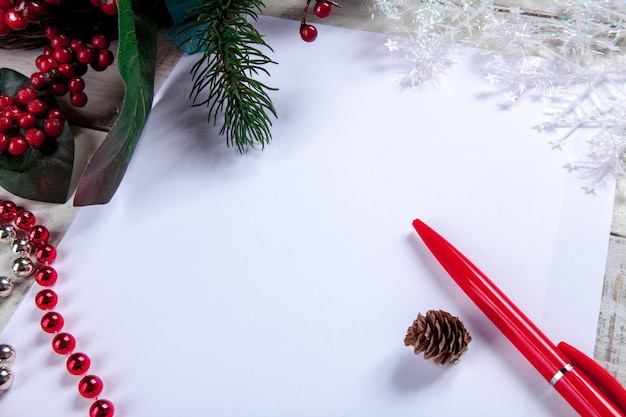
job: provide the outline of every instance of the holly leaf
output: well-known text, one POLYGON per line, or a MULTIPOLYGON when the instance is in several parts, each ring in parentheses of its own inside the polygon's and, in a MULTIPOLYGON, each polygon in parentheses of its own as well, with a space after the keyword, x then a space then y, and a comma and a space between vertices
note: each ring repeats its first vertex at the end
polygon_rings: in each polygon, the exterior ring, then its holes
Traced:
POLYGON ((119 116, 101 145, 90 160, 80 180, 74 199, 74 205, 79 206, 108 203, 115 193, 126 171, 150 111, 154 94, 154 78, 156 66, 156 52, 157 24, 155 19, 144 12, 150 9, 151 1, 136 2, 129 0, 118 0, 119 45, 117 66, 125 87, 125 94, 119 116))
MULTIPOLYGON (((55 203, 66 203, 69 194, 74 157, 74 141, 67 123, 62 134, 54 140, 48 140, 39 148, 27 151, 23 156, 16 157, 4 152, 0 154, 0 185, 8 191, 16 195, 27 199, 55 203)), ((14 96, 19 88, 29 85, 29 78, 11 69, 5 68, 0 68, 0 93, 14 96)), ((59 107, 54 97, 46 97, 45 99, 49 107, 59 107)))

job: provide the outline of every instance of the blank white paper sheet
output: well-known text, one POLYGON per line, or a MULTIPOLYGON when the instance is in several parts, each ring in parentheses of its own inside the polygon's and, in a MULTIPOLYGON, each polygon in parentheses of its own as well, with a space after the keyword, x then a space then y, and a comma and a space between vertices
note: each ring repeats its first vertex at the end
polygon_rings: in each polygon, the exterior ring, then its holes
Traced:
MULTIPOLYGON (((262 17, 256 25, 274 51, 268 84, 279 89, 271 94, 279 116, 273 123, 271 144, 239 155, 207 120, 206 109, 189 106, 190 69, 198 57, 183 57, 158 93, 150 118, 120 189, 109 204, 83 208, 59 246, 57 292, 61 298, 56 310, 66 318, 65 330, 77 336, 77 349, 92 357, 91 372, 101 377, 105 385, 101 397, 114 401, 117 417, 412 417, 416 416, 549 417, 576 415, 441 269, 411 227, 412 219, 420 217, 472 259, 555 343, 564 340, 591 354, 595 340, 611 220, 613 190, 585 194, 581 180, 563 168, 569 152, 550 149, 550 136, 531 127, 544 116, 545 102, 528 100, 504 110, 500 97, 480 72, 483 51, 465 48, 437 85, 407 90, 398 84, 401 69, 385 48, 386 35, 319 25, 319 38, 309 45, 298 38, 299 22, 262 17), (473 339, 459 364, 441 367, 414 354, 402 341, 417 313, 440 308, 462 319, 473 339)), ((91 402, 78 396, 78 378, 66 373, 64 358, 51 351, 51 337, 39 328, 40 313, 31 301, 38 289, 36 284, 0 338, 17 349, 14 387, 0 399, 0 415, 85 417, 91 402)))

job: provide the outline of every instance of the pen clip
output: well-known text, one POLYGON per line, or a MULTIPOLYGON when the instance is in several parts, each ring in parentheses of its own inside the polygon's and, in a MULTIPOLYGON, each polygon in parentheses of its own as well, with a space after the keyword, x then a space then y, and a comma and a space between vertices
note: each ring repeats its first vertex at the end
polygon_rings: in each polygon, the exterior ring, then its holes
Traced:
POLYGON ((574 367, 579 369, 599 389, 604 393, 611 402, 626 415, 626 391, 622 385, 605 369, 594 360, 576 348, 565 342, 560 342, 557 347, 571 362, 574 367))

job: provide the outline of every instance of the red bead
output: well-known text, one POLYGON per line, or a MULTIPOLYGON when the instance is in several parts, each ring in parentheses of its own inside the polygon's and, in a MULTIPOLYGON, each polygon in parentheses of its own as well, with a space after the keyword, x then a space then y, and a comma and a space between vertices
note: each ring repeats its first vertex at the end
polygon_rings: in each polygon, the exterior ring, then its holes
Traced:
POLYGON ((57 252, 54 246, 49 244, 43 244, 36 248, 34 254, 36 259, 40 262, 46 265, 51 264, 56 258, 57 252))
POLYGON ((52 346, 54 351, 59 354, 67 354, 73 351, 76 345, 76 340, 71 334, 67 333, 59 333, 55 335, 52 341, 52 346))
POLYGON ((69 373, 73 375, 80 375, 85 374, 88 370, 91 363, 89 358, 86 354, 78 352, 79 353, 74 353, 69 356, 66 362, 66 366, 69 373))
POLYGON ((4 220, 10 220, 16 217, 17 209, 16 204, 10 201, 3 201, 1 202, 0 203, 0 218, 4 220))
POLYGON ((83 397, 88 398, 94 398, 98 396, 102 392, 103 386, 103 382, 98 376, 94 375, 86 375, 79 381, 78 388, 79 392, 83 397))
POLYGON ((45 265, 38 268, 35 272, 35 279, 38 284, 44 287, 48 287, 54 285, 57 280, 58 275, 56 271, 52 266, 45 265))
POLYGON ((114 413, 114 408, 113 404, 109 401, 104 399, 98 399, 90 406, 89 413, 89 417, 113 417, 114 413))
POLYGON ((28 230, 34 226, 36 221, 36 218, 32 212, 24 210, 17 212, 14 222, 17 227, 24 230, 28 230))
POLYGON ((36 294, 35 299, 36 306, 40 309, 45 310, 49 310, 55 307, 58 301, 58 297, 56 293, 50 289, 44 289, 36 294))
POLYGON ((317 30, 315 26, 308 24, 302 24, 300 28, 300 34, 302 39, 307 42, 313 42, 317 37, 317 30))
POLYGON ((55 333, 59 331, 63 328, 64 324, 64 320, 62 316, 58 313, 50 311, 44 314, 41 320, 41 326, 44 331, 48 333, 55 333))
POLYGON ((31 242, 37 244, 46 244, 49 237, 49 233, 48 229, 44 226, 40 225, 34 225, 28 233, 28 237, 31 242))

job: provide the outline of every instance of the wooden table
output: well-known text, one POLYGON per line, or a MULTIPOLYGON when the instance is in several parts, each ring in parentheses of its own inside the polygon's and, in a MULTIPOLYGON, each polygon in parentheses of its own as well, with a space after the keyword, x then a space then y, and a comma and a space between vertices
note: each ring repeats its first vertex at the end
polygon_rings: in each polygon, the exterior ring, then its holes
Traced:
MULTIPOLYGON (((609 249, 601 308, 599 317, 595 353, 595 358, 626 386, 626 346, 623 341, 626 336, 626 286, 624 282, 626 267, 626 179, 619 179, 617 185, 611 235, 607 236, 609 249)), ((123 98, 123 84, 114 70, 97 73, 91 71, 86 76, 86 84, 106 83, 107 87, 89 91, 90 101, 88 105, 70 116, 74 123, 73 132, 76 138, 77 162, 76 172, 81 172, 88 157, 96 148, 114 121, 123 98)), ((362 0, 343 0, 344 9, 335 9, 331 18, 323 23, 362 30, 385 32, 394 32, 388 20, 380 16, 373 16, 371 8, 362 0)), ((71 200, 63 205, 52 205, 15 199, 26 205, 55 230, 51 243, 58 244, 79 209, 71 206, 71 200)), ((305 0, 265 0, 264 15, 300 20, 305 0)), ((0 51, 0 64, 26 74, 33 73, 33 62, 39 51, 0 51)), ((159 37, 157 85, 158 89, 180 56, 180 52, 163 37, 159 37)), ((16 287, 12 296, 0 303, 0 332, 8 321, 31 284, 25 283, 16 287)), ((0 256, 0 267, 9 268, 10 257, 0 256)), ((316 20, 310 12, 309 19, 313 24, 316 20)))

